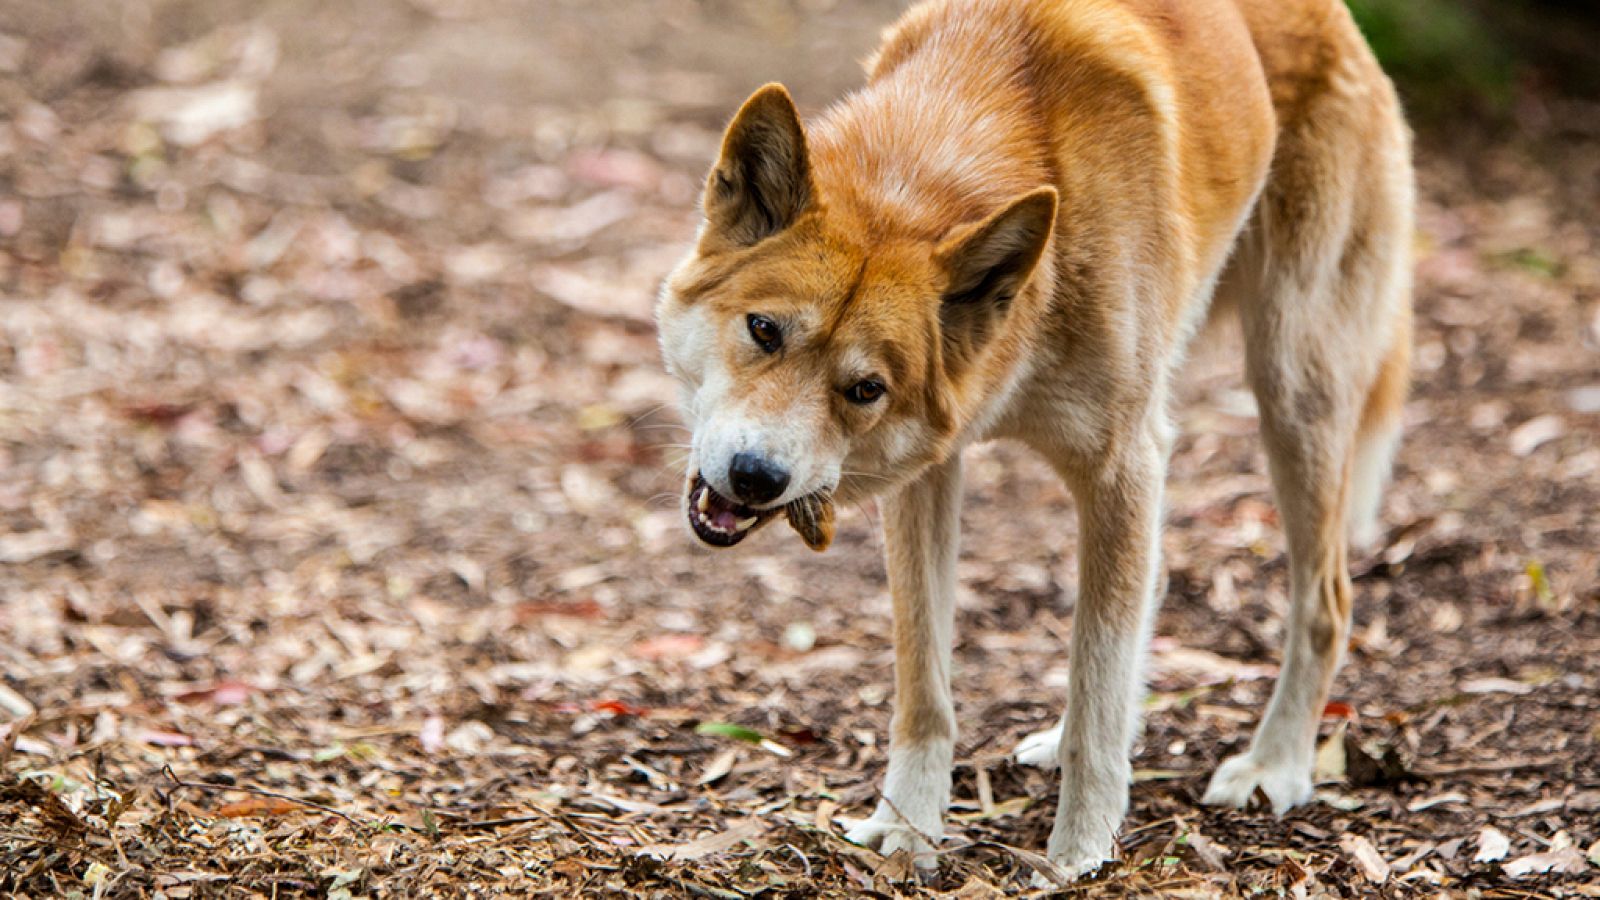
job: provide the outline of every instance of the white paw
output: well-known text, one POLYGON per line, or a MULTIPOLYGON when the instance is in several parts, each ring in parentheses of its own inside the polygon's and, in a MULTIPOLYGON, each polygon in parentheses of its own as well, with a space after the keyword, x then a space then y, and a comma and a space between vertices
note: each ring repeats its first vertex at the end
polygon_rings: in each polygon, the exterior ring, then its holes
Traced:
POLYGON ((929 839, 940 840, 940 826, 935 822, 931 828, 918 827, 901 819, 899 815, 885 805, 881 805, 871 818, 858 820, 846 820, 846 838, 851 842, 876 849, 886 857, 902 850, 908 851, 917 869, 921 871, 937 869, 937 855, 929 839))
POLYGON ((1111 861, 1092 857, 1074 862, 1049 859, 1052 868, 1047 871, 1036 871, 1030 881, 1029 888, 1037 890, 1048 890, 1068 886, 1082 878, 1094 873, 1106 862, 1111 861))
POLYGON ((1246 753, 1228 759, 1217 769, 1203 798, 1205 804, 1243 808, 1247 806, 1258 787, 1265 793, 1276 815, 1282 815, 1290 809, 1309 801, 1313 794, 1310 763, 1277 762, 1271 763, 1257 761, 1252 754, 1246 753))
POLYGON ((948 742, 891 749, 880 801, 870 818, 848 824, 847 836, 852 842, 876 848, 887 857, 901 850, 909 850, 920 876, 925 876, 938 867, 934 847, 943 837, 943 817, 949 800, 952 745, 948 742))
POLYGON ((1013 758, 1020 764, 1052 771, 1059 766, 1059 748, 1062 732, 1059 722, 1055 727, 1029 735, 1019 742, 1013 751, 1013 758))

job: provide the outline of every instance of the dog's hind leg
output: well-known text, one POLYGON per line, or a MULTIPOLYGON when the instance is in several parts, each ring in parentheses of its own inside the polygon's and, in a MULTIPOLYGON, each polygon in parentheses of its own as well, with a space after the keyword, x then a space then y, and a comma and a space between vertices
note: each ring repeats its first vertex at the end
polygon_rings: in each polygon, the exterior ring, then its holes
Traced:
POLYGON ((1260 408, 1263 438, 1288 550, 1290 607, 1282 672, 1248 751, 1223 763, 1203 797, 1207 803, 1243 806, 1259 786, 1278 813, 1310 799, 1316 730, 1350 630, 1351 586, 1347 563, 1349 523, 1355 516, 1358 531, 1375 515, 1379 490, 1398 431, 1409 336, 1409 284, 1412 192, 1408 140, 1389 99, 1366 97, 1363 104, 1335 92, 1321 99, 1298 125, 1285 130, 1253 231, 1236 263, 1260 280, 1239 296, 1249 378, 1260 408))
POLYGON ((1379 515, 1383 494, 1401 432, 1401 414, 1408 386, 1411 343, 1410 306, 1404 306, 1397 313, 1396 333, 1391 337, 1391 347, 1367 396, 1359 425, 1351 475, 1349 513, 1349 533, 1353 546, 1364 549, 1375 543, 1382 531, 1379 515))
POLYGON ((886 855, 901 849, 911 850, 918 868, 929 869, 937 863, 930 843, 941 839, 943 816, 949 801, 956 725, 949 682, 953 634, 961 481, 960 457, 952 457, 883 501, 883 520, 894 621, 896 697, 892 722, 888 765, 880 803, 872 816, 847 830, 851 841, 877 847, 886 855))

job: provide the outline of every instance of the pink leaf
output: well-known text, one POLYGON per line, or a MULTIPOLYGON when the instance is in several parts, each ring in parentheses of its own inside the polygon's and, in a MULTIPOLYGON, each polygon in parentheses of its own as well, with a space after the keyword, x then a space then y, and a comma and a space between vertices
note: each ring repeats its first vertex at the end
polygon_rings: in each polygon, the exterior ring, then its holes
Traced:
POLYGON ((247 701, 250 696, 261 689, 243 681, 226 680, 217 683, 208 688, 185 692, 177 695, 175 699, 185 704, 209 703, 221 706, 239 705, 247 701))
POLYGON ((704 637, 694 634, 663 634, 636 642, 631 649, 634 656, 647 660, 675 659, 688 656, 700 650, 704 645, 704 637))
POLYGON ((183 747, 194 746, 196 741, 191 737, 177 732, 153 730, 142 732, 140 739, 143 743, 167 747, 183 747))
POLYGON ((419 742, 424 752, 431 754, 436 754, 445 747, 443 719, 436 715, 431 715, 424 720, 418 735, 419 742))

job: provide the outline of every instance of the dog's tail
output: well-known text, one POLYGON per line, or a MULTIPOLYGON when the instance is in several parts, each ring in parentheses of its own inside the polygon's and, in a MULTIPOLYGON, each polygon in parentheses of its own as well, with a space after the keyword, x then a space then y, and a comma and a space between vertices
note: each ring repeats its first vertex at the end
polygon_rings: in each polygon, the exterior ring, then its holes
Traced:
POLYGON ((1371 546, 1381 534, 1379 515, 1384 489, 1388 482, 1401 431, 1403 407, 1409 384, 1412 327, 1409 308, 1404 308, 1391 340, 1392 344, 1368 393, 1359 424, 1351 468, 1347 517, 1351 543, 1358 548, 1371 546))

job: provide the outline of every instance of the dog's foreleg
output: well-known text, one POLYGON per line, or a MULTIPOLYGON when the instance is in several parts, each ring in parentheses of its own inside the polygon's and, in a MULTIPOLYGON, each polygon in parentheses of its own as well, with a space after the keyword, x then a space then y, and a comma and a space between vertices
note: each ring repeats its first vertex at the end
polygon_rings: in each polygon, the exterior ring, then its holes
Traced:
POLYGON ((1153 437, 1093 475, 1069 477, 1081 511, 1080 590, 1072 631, 1068 708, 1062 723, 1059 755, 1062 777, 1057 814, 1048 846, 1049 859, 1076 876, 1111 858, 1115 834, 1126 811, 1131 773, 1130 752, 1137 725, 1143 674, 1143 657, 1152 618, 1155 574, 1158 569, 1158 533, 1165 455, 1153 437))
POLYGON ((949 682, 955 596, 961 478, 959 458, 951 458, 887 499, 884 505, 884 530, 894 621, 896 691, 888 765, 881 800, 874 814, 848 831, 850 840, 879 847, 886 854, 902 849, 912 850, 918 867, 926 869, 937 865, 930 842, 942 837, 942 820, 949 798, 956 726, 949 682))

